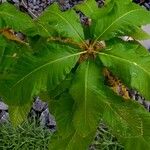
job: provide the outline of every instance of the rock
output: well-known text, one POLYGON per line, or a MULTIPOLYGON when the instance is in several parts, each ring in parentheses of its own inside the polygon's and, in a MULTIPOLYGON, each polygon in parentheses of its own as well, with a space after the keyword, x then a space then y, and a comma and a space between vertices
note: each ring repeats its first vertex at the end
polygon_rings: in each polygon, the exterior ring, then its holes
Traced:
POLYGON ((0 124, 9 123, 9 113, 3 110, 2 112, 0 109, 0 124))
POLYGON ((64 11, 65 11, 72 8, 73 7, 78 4, 84 1, 82 0, 56 0, 56 1, 59 5, 61 10, 64 11))
POLYGON ((41 101, 39 97, 34 98, 34 100, 35 100, 32 106, 32 108, 36 111, 41 112, 47 108, 48 108, 48 104, 42 101, 42 99, 41 101))
POLYGON ((43 128, 44 127, 48 128, 51 132, 55 132, 56 130, 56 122, 54 116, 50 114, 48 107, 45 111, 43 111, 40 117, 40 124, 43 128))
POLYGON ((48 105, 47 103, 42 101, 39 97, 35 97, 37 98, 34 98, 34 101, 32 107, 28 116, 28 120, 31 122, 35 121, 38 125, 40 125, 44 128, 48 129, 52 132, 55 132, 56 130, 56 122, 54 117, 49 111, 48 105))
POLYGON ((9 116, 8 109, 8 105, 5 104, 2 100, 1 98, 0 100, 0 124, 7 123, 9 122, 9 116))
POLYGON ((0 100, 0 110, 4 110, 7 111, 8 109, 8 105, 7 105, 3 102, 0 100))
POLYGON ((85 14, 78 10, 75 10, 80 19, 81 24, 85 26, 90 26, 91 24, 91 19, 85 15, 85 14))
POLYGON ((133 89, 130 89, 129 92, 130 98, 137 101, 139 104, 143 105, 148 112, 150 112, 150 101, 146 100, 139 92, 133 89))
MULTIPOLYGON (((150 50, 150 40, 143 40, 139 42, 147 49, 150 50)), ((150 24, 144 26, 142 26, 142 29, 149 34, 150 34, 150 24)))
POLYGON ((150 101, 146 101, 146 99, 143 103, 144 107, 150 112, 150 101))
MULTIPOLYGON (((42 13, 47 7, 55 2, 57 2, 60 7, 61 10, 64 11, 65 11, 72 8, 75 5, 80 3, 84 1, 82 0, 6 0, 10 3, 14 5, 20 10, 27 13, 34 19, 40 16, 42 13)), ((0 0, 0 2, 3 1, 5 0, 0 0)))
POLYGON ((105 3, 105 0, 96 0, 97 3, 99 8, 103 7, 105 3))
POLYGON ((56 0, 7 0, 8 2, 14 5, 20 10, 27 13, 34 19, 40 16, 41 14, 44 10, 46 8, 54 2, 56 0))

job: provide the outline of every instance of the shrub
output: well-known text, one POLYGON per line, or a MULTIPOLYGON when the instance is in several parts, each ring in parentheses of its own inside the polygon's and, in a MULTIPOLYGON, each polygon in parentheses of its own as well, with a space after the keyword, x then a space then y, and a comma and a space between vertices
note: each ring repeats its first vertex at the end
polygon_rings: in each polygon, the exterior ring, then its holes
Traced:
POLYGON ((140 27, 143 25, 150 23, 150 13, 136 4, 131 3, 131 0, 107 0, 104 7, 99 9, 94 0, 88 0, 83 4, 79 5, 66 12, 61 12, 56 4, 51 5, 39 18, 33 20, 28 16, 20 12, 7 3, 0 5, 0 26, 2 34, 0 38, 0 59, 1 63, 0 68, 0 93, 9 105, 12 121, 17 124, 23 121, 30 109, 32 97, 43 92, 50 96, 49 101, 51 110, 55 115, 58 126, 58 131, 51 140, 50 145, 51 150, 67 149, 72 150, 78 149, 85 150, 91 142, 96 131, 98 125, 101 118, 111 127, 113 132, 124 145, 126 149, 150 149, 149 141, 150 137, 149 127, 150 121, 150 114, 141 106, 137 103, 131 100, 125 100, 114 93, 104 84, 104 78, 103 71, 105 67, 125 83, 127 86, 137 90, 148 99, 150 96, 149 87, 150 89, 150 71, 149 67, 150 63, 150 57, 148 51, 137 42, 137 40, 146 39, 150 38, 140 27), (79 10, 88 17, 86 20, 85 25, 81 24, 79 16, 76 14, 79 10), (25 35, 26 39, 23 41, 15 37, 12 31, 21 32, 25 35), (121 39, 122 36, 130 36, 136 40, 126 42, 121 39))

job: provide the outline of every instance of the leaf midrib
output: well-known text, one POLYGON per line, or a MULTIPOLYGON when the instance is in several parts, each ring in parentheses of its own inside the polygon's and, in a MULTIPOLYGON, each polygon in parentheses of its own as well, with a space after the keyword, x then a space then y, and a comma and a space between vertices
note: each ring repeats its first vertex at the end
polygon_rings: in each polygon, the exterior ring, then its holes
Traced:
POLYGON ((109 27, 110 29, 113 25, 124 17, 128 15, 129 15, 129 14, 134 12, 135 13, 137 11, 143 11, 143 9, 135 9, 133 10, 132 10, 128 12, 127 12, 123 15, 118 18, 114 21, 101 33, 96 39, 93 45, 97 42, 102 35, 106 33, 104 32, 108 32, 106 31, 109 30, 109 27))
POLYGON ((8 13, 4 12, 0 12, 1 15, 6 15, 10 17, 14 18, 14 16, 8 13))
POLYGON ((85 43, 84 40, 78 32, 70 22, 65 18, 59 14, 54 12, 50 12, 53 14, 58 16, 63 20, 73 29, 76 34, 80 39, 83 43, 85 43))
MULTIPOLYGON (((48 35, 50 34, 48 30, 39 22, 36 23, 43 28, 48 35)), ((39 33, 40 33, 40 32, 39 28, 37 28, 39 33)))
POLYGON ((125 61, 133 65, 138 67, 142 70, 147 74, 150 76, 150 72, 149 72, 141 66, 136 63, 137 62, 130 61, 124 58, 119 57, 111 54, 103 53, 105 52, 100 52, 99 55, 103 55, 114 58, 120 60, 125 61))
POLYGON ((86 117, 87 111, 87 106, 86 108, 87 102, 88 95, 87 97, 87 95, 88 91, 87 93, 88 84, 88 80, 89 66, 89 62, 88 60, 87 65, 85 72, 85 81, 84 88, 85 86, 84 93, 84 103, 85 107, 84 116, 84 121, 85 125, 86 123, 87 115, 86 117))
POLYGON ((45 64, 38 67, 33 70, 27 74, 19 80, 13 85, 12 84, 12 88, 16 87, 18 84, 28 77, 35 72, 43 68, 56 62, 58 62, 62 60, 64 60, 68 58, 73 57, 84 53, 87 51, 82 51, 84 52, 79 52, 68 56, 62 57, 52 61, 45 63, 45 64))
POLYGON ((91 6, 90 8, 90 5, 86 3, 87 2, 89 2, 87 0, 85 1, 85 5, 90 9, 91 13, 95 12, 94 11, 92 8, 91 6))

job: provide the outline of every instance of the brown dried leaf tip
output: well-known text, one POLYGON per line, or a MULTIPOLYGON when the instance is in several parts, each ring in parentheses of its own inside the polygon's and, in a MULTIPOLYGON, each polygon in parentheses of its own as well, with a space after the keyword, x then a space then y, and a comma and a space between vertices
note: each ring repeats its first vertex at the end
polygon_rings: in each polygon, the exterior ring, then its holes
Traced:
POLYGON ((25 42, 25 38, 23 34, 19 32, 15 32, 14 30, 7 28, 3 29, 0 29, 0 34, 2 34, 4 36, 8 39, 14 41, 25 44, 28 44, 25 42))
POLYGON ((116 77, 107 69, 105 68, 103 71, 106 81, 106 83, 110 86, 112 90, 120 96, 121 96, 125 99, 130 99, 129 92, 128 93, 128 88, 116 77))

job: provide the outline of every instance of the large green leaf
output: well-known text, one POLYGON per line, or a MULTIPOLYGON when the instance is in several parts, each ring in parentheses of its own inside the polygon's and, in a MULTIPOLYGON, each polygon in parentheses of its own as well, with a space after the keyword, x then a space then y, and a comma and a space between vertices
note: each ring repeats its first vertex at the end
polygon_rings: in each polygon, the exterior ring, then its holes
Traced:
POLYGON ((93 0, 89 0, 83 5, 76 7, 82 10, 85 14, 91 17, 92 21, 91 30, 93 35, 96 40, 107 40, 111 38, 119 36, 128 35, 133 37, 137 39, 146 39, 150 38, 150 36, 141 29, 140 26, 143 25, 150 23, 150 13, 143 8, 139 6, 134 4, 130 1, 116 0, 108 0, 104 7, 99 9, 96 6, 96 2, 93 0), (136 19, 138 18, 143 18, 141 19, 136 19))
POLYGON ((70 10, 66 12, 62 12, 56 4, 54 4, 47 9, 46 9, 42 16, 37 20, 38 24, 40 23, 42 27, 43 25, 47 31, 48 33, 50 29, 54 29, 56 31, 54 32, 50 32, 50 35, 56 36, 59 37, 59 36, 72 39, 73 40, 79 42, 83 42, 84 38, 83 30, 78 17, 75 12, 76 11, 70 10))
MULTIPOLYGON (((103 103, 106 103, 106 110, 103 115, 103 119, 111 126, 109 127, 113 128, 114 133, 120 137, 127 138, 134 138, 138 136, 141 136, 143 131, 141 118, 139 116, 135 111, 133 111, 134 106, 131 101, 129 102, 124 102, 124 100, 116 96, 110 95, 108 93, 107 100, 107 101, 103 103)), ((107 92, 111 93, 110 91, 107 92)))
MULTIPOLYGON (((106 95, 106 99, 100 99, 101 103, 101 105, 105 106, 105 110, 103 113, 103 120, 111 127, 113 132, 124 145, 125 147, 125 149, 129 150, 133 149, 133 147, 138 150, 143 149, 141 148, 149 149, 150 147, 149 141, 150 141, 149 125, 150 123, 150 114, 136 102, 129 100, 130 101, 126 101, 116 95, 113 94, 110 90, 106 89, 105 88, 106 95), (138 144, 135 143, 138 142, 138 144)), ((101 90, 95 90, 95 94, 101 94, 101 90)))
POLYGON ((10 75, 11 79, 9 80, 3 80, 4 83, 2 84, 3 90, 2 94, 3 96, 6 91, 6 96, 9 102, 14 103, 23 104, 30 100, 32 95, 39 93, 39 91, 44 90, 49 86, 49 90, 55 88, 57 84, 59 84, 71 70, 75 65, 79 58, 80 54, 85 53, 83 52, 79 52, 79 49, 74 48, 63 44, 57 43, 52 43, 50 44, 45 45, 45 49, 41 49, 43 50, 38 53, 35 53, 35 55, 33 55, 29 53, 20 58, 20 59, 16 65, 14 70, 12 74, 10 75))
POLYGON ((59 100, 55 101, 52 101, 51 105, 52 105, 51 107, 56 118, 57 126, 57 131, 55 135, 54 134, 50 142, 49 147, 50 150, 74 150, 79 149, 86 150, 90 144, 90 143, 92 140, 95 133, 89 134, 88 136, 84 137, 79 134, 78 133, 75 129, 73 123, 74 112, 75 108, 74 101, 71 96, 67 93, 64 94, 63 93, 59 100))
MULTIPOLYGON (((91 61, 87 61, 87 62, 82 63, 79 67, 76 74, 75 73, 75 78, 71 88, 70 92, 72 96, 75 101, 75 107, 76 107, 73 121, 74 123, 75 128, 79 134, 83 136, 83 137, 96 130, 97 125, 98 126, 100 117, 100 113, 99 109, 101 108, 101 104, 99 99, 95 94, 93 91, 93 88, 99 88, 103 85, 102 84, 103 78, 100 73, 100 68, 92 62, 91 61)), ((103 98, 103 94, 102 97, 100 98, 103 98)))
POLYGON ((32 28, 35 27, 33 22, 31 18, 27 15, 21 12, 15 8, 16 7, 12 5, 7 3, 5 3, 0 5, 0 28, 10 28, 15 30, 16 31, 20 31, 24 33, 29 33, 32 28))
POLYGON ((19 10, 14 6, 8 3, 4 3, 0 5, 0 29, 7 28, 13 29, 15 31, 19 31, 25 34, 30 36, 39 35, 46 36, 46 37, 51 35, 54 31, 50 28, 49 30, 42 24, 36 20, 34 20, 28 15, 24 13, 19 10))
POLYGON ((56 117, 57 127, 59 137, 64 138, 68 137, 74 130, 73 124, 72 121, 74 113, 74 101, 71 96, 67 93, 63 93, 58 100, 53 100, 50 102, 50 106, 55 117, 56 117))
POLYGON ((113 42, 108 49, 109 50, 105 50, 99 53, 99 56, 105 67, 106 66, 107 67, 124 82, 128 86, 138 90, 142 94, 148 99, 149 99, 150 95, 149 88, 150 90, 150 67, 149 69, 150 61, 150 54, 145 50, 144 52, 144 48, 138 44, 132 43, 122 42, 117 40, 117 42, 113 42))
POLYGON ((137 150, 146 149, 150 149, 149 140, 150 140, 148 137, 146 140, 141 137, 137 138, 127 138, 122 140, 122 142, 125 146, 125 150, 132 150, 133 148, 137 150))
MULTIPOLYGON (((52 104, 52 105, 54 109, 54 115, 56 116, 56 120, 58 124, 58 133, 53 138, 50 144, 50 149, 63 149, 67 150, 84 149, 82 150, 87 149, 90 144, 91 143, 96 131, 96 129, 99 123, 100 118, 100 114, 104 109, 95 93, 96 92, 91 91, 96 88, 101 87, 100 82, 101 79, 100 72, 98 65, 95 65, 92 61, 89 61, 82 63, 77 70, 76 74, 75 75, 75 79, 72 84, 72 86, 70 92, 72 96, 72 97, 68 94, 63 94, 60 99, 56 101, 56 105, 52 104), (61 145, 59 144, 57 143, 61 143, 61 145), (98 110, 101 109, 101 111, 98 110)), ((101 93, 101 97, 103 100, 104 96, 103 93, 101 93)))
MULTIPOLYGON (((137 32, 138 27, 142 25, 150 23, 150 13, 144 9, 130 2, 126 3, 122 3, 122 0, 117 0, 119 1, 115 1, 113 9, 109 12, 103 16, 99 16, 99 18, 96 23, 95 30, 96 38, 97 40, 104 39, 109 39, 113 37, 124 35, 127 35, 134 36, 135 32, 137 32), (141 19, 136 19, 138 18, 143 18, 141 19)), ((138 38, 137 35, 136 38, 138 38)))
POLYGON ((52 139, 49 145, 49 150, 78 150, 76 149, 86 150, 88 149, 90 144, 91 144, 90 142, 92 141, 94 133, 92 134, 87 135, 89 136, 83 137, 80 135, 76 133, 78 132, 74 131, 72 132, 71 132, 70 136, 66 137, 68 138, 62 138, 64 137, 61 138, 57 136, 56 135, 55 139, 52 139))
POLYGON ((147 113, 144 109, 140 109, 135 106, 134 109, 135 113, 140 117, 141 121, 141 128, 142 126, 141 134, 139 136, 132 138, 120 138, 121 142, 125 145, 125 149, 128 150, 134 149, 132 148, 135 147, 133 148, 137 150, 146 149, 150 149, 150 142, 149 144, 150 138, 149 126, 150 122, 150 115, 148 111, 147 113))

